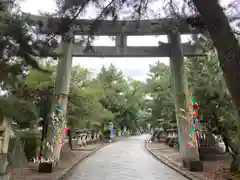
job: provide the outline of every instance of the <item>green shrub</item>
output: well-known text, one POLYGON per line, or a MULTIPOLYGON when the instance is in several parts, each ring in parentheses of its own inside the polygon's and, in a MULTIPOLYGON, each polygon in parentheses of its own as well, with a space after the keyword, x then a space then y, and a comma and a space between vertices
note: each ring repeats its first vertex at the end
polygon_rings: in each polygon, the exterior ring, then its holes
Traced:
POLYGON ((27 137, 25 138, 21 138, 22 142, 23 140, 24 146, 24 150, 26 157, 28 161, 32 160, 35 156, 36 158, 36 149, 39 147, 40 143, 40 139, 39 139, 32 137, 27 137))
POLYGON ((29 161, 33 159, 36 155, 36 149, 40 146, 41 134, 42 133, 30 132, 20 132, 22 133, 18 133, 17 132, 18 136, 23 143, 24 147, 24 151, 27 159, 29 161))

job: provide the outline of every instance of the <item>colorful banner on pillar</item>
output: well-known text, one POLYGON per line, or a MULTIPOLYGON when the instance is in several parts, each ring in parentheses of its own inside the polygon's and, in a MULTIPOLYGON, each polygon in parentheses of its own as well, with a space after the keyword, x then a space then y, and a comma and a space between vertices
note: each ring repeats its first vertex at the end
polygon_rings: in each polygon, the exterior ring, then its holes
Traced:
POLYGON ((66 128, 66 125, 63 118, 63 106, 59 103, 58 103, 55 108, 55 111, 52 116, 54 129, 53 128, 54 133, 53 142, 52 141, 53 147, 52 153, 53 161, 58 160, 60 155, 60 152, 64 144, 64 140, 67 132, 68 130, 68 128, 66 128))
POLYGON ((200 137, 200 128, 199 111, 199 106, 195 99, 192 95, 193 94, 189 94, 189 103, 187 104, 186 119, 190 124, 190 127, 192 128, 186 127, 185 126, 184 136, 188 136, 190 139, 188 143, 187 141, 186 147, 196 147, 198 144, 198 137, 200 137))
POLYGON ((60 154, 61 150, 62 149, 64 145, 64 141, 68 130, 68 128, 64 127, 66 128, 61 128, 63 129, 58 131, 61 133, 57 134, 57 138, 55 144, 56 146, 54 152, 55 155, 60 154))

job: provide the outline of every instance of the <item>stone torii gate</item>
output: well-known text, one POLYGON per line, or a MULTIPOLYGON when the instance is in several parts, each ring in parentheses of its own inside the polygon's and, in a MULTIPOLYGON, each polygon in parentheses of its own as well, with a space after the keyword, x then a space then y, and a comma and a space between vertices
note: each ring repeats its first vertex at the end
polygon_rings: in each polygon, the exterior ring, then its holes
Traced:
MULTIPOLYGON (((189 142, 189 137, 183 135, 186 128, 191 128, 190 124, 184 119, 184 115, 181 109, 185 109, 184 101, 187 101, 188 87, 186 77, 184 70, 184 57, 195 56, 202 55, 196 53, 197 47, 188 43, 181 43, 180 34, 193 34, 202 33, 192 28, 183 20, 165 19, 158 20, 141 20, 140 22, 134 21, 119 21, 113 22, 109 20, 103 20, 100 27, 94 32, 94 36, 115 36, 115 46, 93 46, 94 52, 85 52, 83 46, 74 42, 73 38, 66 38, 67 36, 82 35, 88 35, 90 28, 94 21, 92 20, 75 20, 71 30, 66 36, 62 37, 61 44, 57 51, 64 55, 59 58, 58 65, 56 83, 56 98, 55 102, 59 101, 59 102, 63 107, 63 118, 66 115, 67 99, 69 88, 71 72, 72 60, 72 56, 79 57, 170 57, 170 66, 172 77, 173 90, 175 95, 175 107, 178 129, 178 133, 180 137, 181 153, 184 167, 185 167, 193 171, 202 171, 202 164, 199 157, 198 147, 191 147, 187 149, 185 145, 189 142), (127 37, 132 35, 136 36, 147 35, 168 35, 168 43, 162 43, 157 47, 144 46, 140 47, 127 46, 127 37), (136 24, 140 24, 136 30, 136 24)), ((49 17, 25 14, 38 24, 40 21, 43 26, 39 29, 39 33, 45 34, 51 32, 56 32, 57 29, 51 23, 55 22, 54 24, 61 20, 52 18, 50 22, 49 17)), ((52 137, 52 125, 50 121, 48 133, 48 138, 52 137)), ((56 156, 56 160, 59 160, 60 152, 57 152, 56 156)), ((60 126, 65 126, 65 119, 60 126)))

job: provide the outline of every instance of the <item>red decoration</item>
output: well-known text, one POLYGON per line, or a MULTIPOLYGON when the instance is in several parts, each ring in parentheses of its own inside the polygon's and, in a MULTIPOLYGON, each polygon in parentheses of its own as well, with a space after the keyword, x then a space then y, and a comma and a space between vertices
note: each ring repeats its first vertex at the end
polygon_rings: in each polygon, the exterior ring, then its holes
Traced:
POLYGON ((64 129, 65 134, 68 130, 68 128, 64 128, 64 129))

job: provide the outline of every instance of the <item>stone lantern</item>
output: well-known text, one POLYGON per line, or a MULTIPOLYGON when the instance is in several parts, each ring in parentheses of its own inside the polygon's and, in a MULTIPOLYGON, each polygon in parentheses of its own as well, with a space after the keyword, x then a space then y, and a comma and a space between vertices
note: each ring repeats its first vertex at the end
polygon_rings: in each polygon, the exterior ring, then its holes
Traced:
POLYGON ((171 124, 169 129, 167 129, 167 137, 172 138, 177 138, 178 137, 178 133, 177 126, 176 124, 171 124))
POLYGON ((76 132, 77 140, 77 144, 78 146, 82 146, 83 144, 82 138, 83 132, 81 130, 77 130, 76 132))
POLYGON ((199 150, 199 154, 200 160, 204 161, 205 160, 215 160, 221 152, 218 149, 218 145, 217 141, 213 135, 210 131, 208 131, 207 127, 208 121, 205 119, 200 121, 201 127, 200 132, 201 132, 199 137, 198 138, 199 150))
POLYGON ((169 145, 170 147, 174 147, 174 145, 178 143, 178 134, 177 125, 175 124, 171 124, 169 128, 167 130, 167 137, 165 143, 169 145))
POLYGON ((158 131, 159 131, 157 135, 157 138, 159 142, 165 142, 167 137, 167 134, 164 129, 163 126, 161 126, 158 131))

